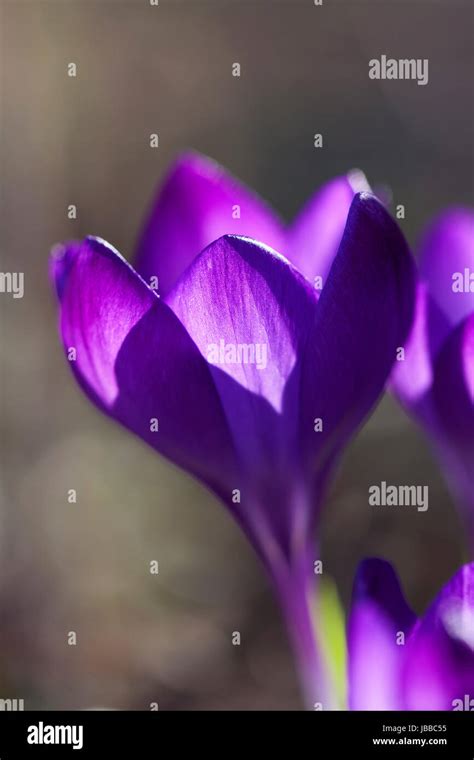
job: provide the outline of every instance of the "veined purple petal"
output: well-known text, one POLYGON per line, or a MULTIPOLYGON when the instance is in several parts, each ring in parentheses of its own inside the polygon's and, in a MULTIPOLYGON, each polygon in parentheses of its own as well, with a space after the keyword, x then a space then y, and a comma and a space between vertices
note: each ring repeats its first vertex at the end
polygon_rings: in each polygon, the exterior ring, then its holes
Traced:
MULTIPOLYGON (((211 370, 244 470, 252 481, 245 484, 254 497, 264 499, 268 516, 285 552, 289 550, 297 507, 295 503, 295 474, 299 473, 298 447, 299 359, 308 338, 308 332, 313 322, 317 299, 314 289, 283 257, 265 246, 247 239, 227 236, 211 244, 192 264, 169 295, 167 301, 211 366, 211 370)), ((249 509, 256 510, 255 505, 249 505, 249 509)))
POLYGON ((376 558, 363 561, 360 565, 355 579, 348 628, 348 656, 349 708, 353 710, 392 710, 403 709, 403 698, 400 681, 405 650, 405 643, 415 622, 415 616, 406 603, 401 590, 399 581, 391 565, 387 562, 376 558))
POLYGON ((444 319, 430 322, 430 330, 435 330, 436 334, 431 336, 430 341, 439 346, 452 327, 460 323, 466 316, 474 311, 474 277, 471 291, 469 277, 474 271, 474 213, 466 209, 457 208, 445 212, 439 216, 425 234, 420 250, 420 277, 428 286, 431 295, 438 307, 444 319))
POLYGON ((406 243, 397 225, 379 201, 372 195, 362 193, 354 197, 342 241, 325 286, 319 299, 306 350, 302 360, 300 419, 303 448, 307 466, 316 468, 315 472, 321 472, 344 445, 372 408, 382 392, 396 355, 396 349, 404 343, 412 320, 414 300, 414 264, 406 243), (314 424, 317 419, 322 420, 322 429, 316 433, 314 424))
POLYGON ((65 349, 73 349, 71 367, 80 373, 80 377, 101 404, 108 408, 112 407, 120 392, 115 371, 115 361, 124 341, 130 332, 154 305, 157 300, 156 295, 139 279, 125 260, 105 241, 91 237, 82 242, 73 241, 55 249, 51 264, 51 271, 61 303, 61 326, 65 349))
POLYGON ((307 334, 308 320, 314 313, 316 298, 314 291, 299 273, 278 253, 258 242, 240 237, 226 236, 208 246, 183 276, 166 300, 188 330, 205 357, 238 383, 242 387, 267 400, 276 412, 281 412, 285 387, 307 334), (253 350, 245 353, 237 361, 232 361, 231 351, 213 361, 214 347, 218 347, 221 340, 226 347, 249 345, 253 350), (257 352, 259 347, 266 348, 262 353, 257 352))
POLYGON ((357 190, 350 175, 334 178, 315 193, 286 231, 286 249, 282 251, 307 278, 313 284, 317 276, 321 277, 323 286, 341 242, 350 207, 357 190))
POLYGON ((119 421, 172 461, 194 474, 219 493, 228 493, 235 476, 235 456, 227 424, 207 364, 186 331, 170 309, 141 279, 120 255, 108 243, 88 237, 84 242, 67 244, 53 260, 52 271, 60 297, 61 309, 60 321, 63 345, 77 379, 90 398, 106 413, 119 421))
POLYGON ((402 679, 406 709, 425 709, 442 710, 467 709, 458 705, 464 702, 466 696, 474 701, 474 562, 463 567, 444 587, 424 616, 418 622, 414 628, 407 647, 402 679))
POLYGON ((259 197, 229 174, 215 162, 197 153, 189 152, 181 156, 174 165, 153 203, 138 246, 136 269, 148 283, 151 277, 158 277, 160 294, 166 295, 176 283, 180 276, 198 254, 212 242, 227 234, 233 234, 255 238, 279 251, 283 250, 282 226, 277 216, 259 197))

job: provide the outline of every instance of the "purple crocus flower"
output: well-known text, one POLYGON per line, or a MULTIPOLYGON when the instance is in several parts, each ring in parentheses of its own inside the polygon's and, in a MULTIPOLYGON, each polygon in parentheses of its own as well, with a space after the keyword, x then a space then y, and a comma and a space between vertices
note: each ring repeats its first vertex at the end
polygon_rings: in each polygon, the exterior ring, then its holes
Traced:
POLYGON ((276 589, 288 625, 308 700, 331 706, 330 689, 321 663, 310 609, 314 559, 313 531, 328 478, 344 447, 380 397, 397 350, 407 336, 412 317, 414 277, 411 255, 397 226, 377 199, 366 193, 355 195, 345 179, 335 180, 321 191, 285 235, 263 204, 209 163, 193 156, 180 162, 166 183, 143 234, 136 271, 108 243, 94 237, 57 246, 51 265, 60 304, 60 329, 64 348, 80 386, 96 405, 174 463, 193 474, 225 503, 259 554, 276 589), (238 230, 264 242, 226 233, 199 251, 213 235, 235 231, 230 210, 237 205, 242 209, 238 230), (306 252, 305 275, 266 244, 281 244, 297 263, 306 252), (326 272, 333 258, 320 295, 309 280, 314 272, 326 272), (160 295, 146 283, 159 276, 160 295), (347 217, 343 233, 335 229, 347 217))
POLYGON ((474 213, 460 208, 444 212, 433 224, 423 238, 420 254, 420 268, 414 324, 406 347, 405 360, 398 363, 391 378, 394 390, 406 409, 431 437, 450 486, 462 509, 472 544, 474 549, 474 213))
POLYGON ((351 610, 348 625, 348 663, 349 709, 356 710, 474 710, 474 563, 463 566, 443 588, 423 616, 417 618, 404 599, 397 576, 389 563, 379 559, 367 559, 359 566, 354 585, 351 610))

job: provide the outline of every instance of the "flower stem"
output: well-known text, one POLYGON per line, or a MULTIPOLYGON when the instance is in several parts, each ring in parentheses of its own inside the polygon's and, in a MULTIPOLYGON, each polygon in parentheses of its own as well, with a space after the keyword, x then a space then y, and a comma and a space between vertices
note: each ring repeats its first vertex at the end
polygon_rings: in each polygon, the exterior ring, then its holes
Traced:
POLYGON ((274 578, 277 594, 294 653, 306 708, 312 710, 324 709, 325 710, 335 708, 331 691, 328 674, 323 660, 321 646, 320 648, 312 609, 315 596, 315 578, 308 573, 308 568, 304 566, 290 570, 274 578))

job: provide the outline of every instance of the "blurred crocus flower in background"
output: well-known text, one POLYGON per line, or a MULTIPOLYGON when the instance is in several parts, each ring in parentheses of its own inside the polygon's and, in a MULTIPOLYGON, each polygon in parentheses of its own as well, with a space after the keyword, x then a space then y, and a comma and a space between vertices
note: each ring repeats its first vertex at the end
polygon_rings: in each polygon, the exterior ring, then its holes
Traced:
POLYGON ((324 231, 333 230, 319 241, 310 210, 296 226, 294 236, 311 256, 311 271, 323 271, 331 254, 333 261, 321 292, 289 261, 270 248, 257 199, 250 200, 218 173, 207 185, 207 195, 193 185, 194 174, 185 173, 183 183, 168 182, 155 210, 162 222, 163 240, 159 237, 160 224, 149 221, 135 271, 107 242, 91 237, 56 247, 51 268, 60 304, 60 328, 65 351, 78 382, 92 401, 101 409, 210 488, 228 507, 259 554, 273 583, 290 632, 308 704, 318 701, 331 708, 331 690, 321 658, 311 610, 316 549, 313 543, 315 523, 329 476, 343 449, 381 395, 398 347, 405 341, 413 316, 414 274, 411 256, 397 225, 374 197, 366 193, 353 195, 343 233, 335 235, 330 218, 346 219, 348 203, 325 189, 311 207, 324 231), (196 244, 225 229, 223 193, 230 221, 233 205, 241 205, 242 231, 264 241, 232 235, 221 236, 196 256, 196 244), (160 279, 160 295, 145 280, 156 272, 160 279), (245 228, 245 214, 253 221, 245 228), (210 219, 221 218, 215 227, 210 219))
POLYGON ((425 235, 421 245, 415 317, 413 327, 405 348, 405 359, 396 364, 392 377, 392 386, 401 403, 430 436, 451 489, 461 508, 471 543, 471 550, 474 550, 474 212, 462 209, 454 209, 445 212, 436 219, 425 235))
POLYGON ((474 563, 463 566, 443 588, 423 616, 417 619, 404 599, 397 576, 389 563, 379 559, 368 559, 361 563, 356 576, 348 625, 348 696, 349 710, 470 710, 474 708, 474 563))

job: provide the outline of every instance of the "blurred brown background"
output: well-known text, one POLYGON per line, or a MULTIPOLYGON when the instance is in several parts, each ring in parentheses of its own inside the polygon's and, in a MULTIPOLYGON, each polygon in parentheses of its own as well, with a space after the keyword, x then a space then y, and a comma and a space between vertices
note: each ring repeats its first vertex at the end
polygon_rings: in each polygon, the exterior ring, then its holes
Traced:
MULTIPOLYGON (((332 1, 315 8, 312 1, 161 0, 158 8, 144 0, 1 0, 1 270, 25 272, 25 298, 0 295, 1 466, 0 561, 0 697, 24 697, 26 709, 106 707, 147 709, 153 700, 162 708, 295 708, 301 706, 291 658, 277 609, 250 548, 222 507, 204 489, 103 417, 81 395, 62 356, 57 336, 55 307, 47 277, 48 251, 56 241, 93 233, 107 239, 129 258, 148 202, 170 161, 183 148, 192 147, 212 156, 261 193, 288 220, 321 182, 358 165, 373 184, 389 184, 395 203, 406 204, 405 232, 412 243, 431 216, 446 205, 473 202, 472 3, 450 0, 431 2, 332 1), (429 58, 430 83, 369 81, 368 59, 381 56, 429 58), (313 149, 314 132, 324 133, 324 149, 313 149), (69 222, 65 209, 76 203, 79 219, 69 222), (159 132, 160 149, 149 149, 151 132, 159 132), (242 646, 231 646, 231 631, 241 631, 242 646), (67 646, 67 631, 77 631, 77 647, 67 646), (69 488, 77 488, 78 504, 66 502, 69 488), (159 560, 159 576, 148 574, 151 559, 159 560), (79 76, 68 78, 67 63, 76 62, 79 76), (241 79, 231 77, 232 62, 241 63, 241 79)), ((377 554, 395 561, 412 604, 420 610, 465 557, 462 533, 453 505, 427 443, 391 398, 386 398, 349 450, 325 509, 322 530, 325 571, 334 577, 346 604, 356 564, 363 556, 377 554), (430 485, 429 512, 376 510, 367 506, 367 486, 381 482, 430 485)))

